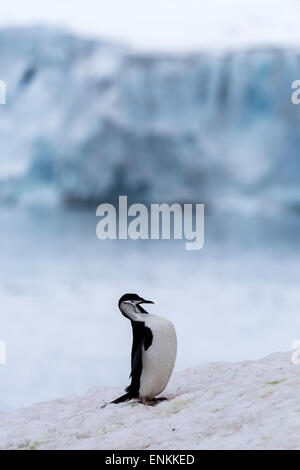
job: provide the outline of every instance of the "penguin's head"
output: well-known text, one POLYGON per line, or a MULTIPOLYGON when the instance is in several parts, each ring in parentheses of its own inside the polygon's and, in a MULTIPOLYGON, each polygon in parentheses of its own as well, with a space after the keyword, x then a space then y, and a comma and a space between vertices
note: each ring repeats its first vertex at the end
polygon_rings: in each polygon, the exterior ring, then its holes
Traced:
POLYGON ((139 295, 131 293, 127 293, 120 298, 118 305, 120 310, 123 315, 131 320, 134 320, 136 314, 148 314, 148 312, 140 305, 143 304, 151 304, 155 303, 149 300, 146 300, 139 296, 139 295))

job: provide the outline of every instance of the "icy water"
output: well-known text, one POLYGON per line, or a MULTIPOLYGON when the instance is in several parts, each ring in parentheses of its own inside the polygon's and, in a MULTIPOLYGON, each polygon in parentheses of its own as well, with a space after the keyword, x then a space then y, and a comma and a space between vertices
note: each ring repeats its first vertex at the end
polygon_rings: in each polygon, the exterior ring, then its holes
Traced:
POLYGON ((292 342, 300 337, 300 299, 299 282, 300 256, 299 252, 300 222, 296 216, 269 218, 261 216, 252 217, 206 216, 206 245, 200 252, 186 252, 183 241, 100 241, 95 237, 96 222, 95 211, 1 209, 0 214, 0 258, 1 262, 0 285, 0 339, 7 343, 7 365, 0 365, 0 412, 74 393, 83 393, 94 387, 107 386, 127 386, 130 367, 131 328, 129 322, 120 315, 117 306, 118 299, 124 292, 136 292, 154 301, 151 312, 164 315, 175 323, 178 335, 178 350, 177 371, 207 361, 233 361, 259 358, 274 351, 290 349, 292 342))

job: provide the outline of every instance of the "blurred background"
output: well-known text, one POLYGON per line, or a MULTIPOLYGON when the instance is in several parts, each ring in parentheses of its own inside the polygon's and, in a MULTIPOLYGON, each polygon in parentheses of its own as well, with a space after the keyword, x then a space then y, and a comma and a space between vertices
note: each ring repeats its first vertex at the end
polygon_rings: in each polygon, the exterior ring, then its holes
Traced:
POLYGON ((155 302, 150 311, 168 317, 176 324, 179 346, 176 371, 208 361, 233 361, 259 358, 274 351, 290 349, 293 341, 300 338, 299 245, 300 223, 300 107, 291 103, 291 83, 300 78, 300 0, 254 0, 165 0, 57 1, 11 0, 0 5, 0 78, 7 86, 6 105, 0 105, 0 336, 7 346, 7 365, 0 367, 0 412, 100 386, 127 386, 130 367, 131 328, 128 321, 120 315, 116 303, 124 292, 135 292, 155 302), (127 195, 131 202, 184 202, 205 203, 205 248, 199 252, 185 251, 183 241, 101 241, 96 238, 96 207, 103 202, 115 202, 119 195, 127 195))

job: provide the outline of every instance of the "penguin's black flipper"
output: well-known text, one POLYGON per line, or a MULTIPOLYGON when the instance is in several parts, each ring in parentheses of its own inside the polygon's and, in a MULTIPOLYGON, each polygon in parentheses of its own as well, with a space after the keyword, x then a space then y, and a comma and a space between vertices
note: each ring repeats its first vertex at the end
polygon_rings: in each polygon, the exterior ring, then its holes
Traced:
POLYGON ((129 378, 133 377, 133 376, 140 364, 142 359, 142 347, 144 343, 144 338, 142 338, 142 339, 138 345, 135 349, 134 354, 132 360, 132 367, 131 372, 129 378))

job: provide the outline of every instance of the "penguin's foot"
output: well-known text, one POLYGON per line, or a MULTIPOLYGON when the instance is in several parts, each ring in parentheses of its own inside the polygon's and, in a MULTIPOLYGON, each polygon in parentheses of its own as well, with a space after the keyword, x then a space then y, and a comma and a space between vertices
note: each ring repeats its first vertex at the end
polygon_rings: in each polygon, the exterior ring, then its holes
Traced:
POLYGON ((161 398, 154 398, 150 400, 147 400, 147 398, 141 398, 141 403, 147 406, 156 406, 159 402, 167 400, 167 398, 163 397, 159 397, 161 398))
POLYGON ((153 406, 157 403, 156 402, 153 398, 152 400, 147 400, 147 398, 141 398, 141 403, 147 406, 153 406))

